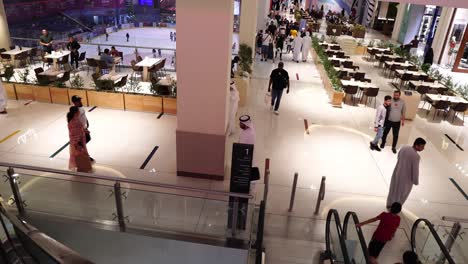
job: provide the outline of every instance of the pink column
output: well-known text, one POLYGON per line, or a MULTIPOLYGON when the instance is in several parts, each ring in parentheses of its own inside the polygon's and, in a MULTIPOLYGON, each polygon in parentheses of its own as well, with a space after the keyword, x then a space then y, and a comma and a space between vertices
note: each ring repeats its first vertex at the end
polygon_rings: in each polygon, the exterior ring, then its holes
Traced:
POLYGON ((227 123, 228 91, 230 76, 231 53, 233 25, 233 0, 177 0, 176 4, 177 10, 177 75, 178 83, 176 144, 177 148, 177 168, 179 176, 188 176, 220 179, 224 178, 225 135, 227 123))

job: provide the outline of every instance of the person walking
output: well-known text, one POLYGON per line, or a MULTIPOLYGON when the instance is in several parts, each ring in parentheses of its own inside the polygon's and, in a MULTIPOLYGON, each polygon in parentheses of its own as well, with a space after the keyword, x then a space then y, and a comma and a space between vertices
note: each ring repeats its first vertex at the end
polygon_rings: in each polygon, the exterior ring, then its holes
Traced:
POLYGON ((380 221, 378 226, 373 235, 368 247, 369 255, 369 262, 373 264, 377 263, 377 259, 381 251, 387 242, 393 239, 394 235, 400 224, 400 216, 398 215, 401 211, 402 205, 398 203, 393 203, 391 206, 390 212, 383 212, 379 215, 373 218, 368 220, 361 223, 355 225, 359 228, 365 225, 378 221, 380 221))
POLYGON ((248 144, 255 145, 256 136, 254 127, 250 116, 248 115, 244 115, 239 118, 241 131, 239 139, 239 143, 244 144, 248 144))
POLYGON ((393 96, 388 117, 388 121, 386 122, 381 144, 380 147, 382 150, 385 146, 387 137, 391 129, 393 134, 392 150, 395 155, 397 153, 396 148, 398 140, 400 128, 404 125, 405 119, 406 105, 404 101, 400 98, 401 94, 401 90, 396 90, 393 96))
POLYGON ((81 46, 80 45, 74 38, 75 37, 70 36, 69 39, 69 41, 66 46, 68 50, 70 50, 71 64, 72 66, 75 62, 75 69, 79 69, 78 68, 79 50, 81 46))
POLYGON ((390 106, 392 97, 388 95, 384 97, 384 100, 383 104, 378 107, 376 111, 376 116, 375 121, 374 130, 376 133, 376 135, 374 139, 370 144, 370 149, 373 150, 381 151, 381 150, 378 146, 378 144, 383 135, 387 112, 387 107, 389 107, 390 106))
POLYGON ((304 37, 302 39, 302 60, 303 62, 307 62, 308 54, 309 56, 310 49, 312 46, 312 39, 309 32, 306 32, 304 37))
POLYGON ((271 36, 269 32, 265 31, 265 33, 263 33, 262 40, 262 57, 261 61, 267 61, 268 57, 269 45, 272 40, 273 37, 271 36))
POLYGON ((275 58, 277 58, 279 52, 280 60, 281 62, 282 60, 282 53, 284 48, 285 36, 286 35, 281 34, 277 37, 276 42, 276 51, 275 58))
POLYGON ((128 34, 130 33, 126 33, 126 39, 128 43, 129 41, 130 35, 128 34))
POLYGON ((302 38, 299 34, 294 38, 293 43, 293 61, 299 63, 299 57, 301 53, 302 43, 302 38))
POLYGON ((78 164, 84 161, 80 157, 89 157, 86 146, 86 140, 85 131, 82 123, 80 120, 80 112, 78 107, 72 106, 67 114, 67 118, 69 135, 69 149, 70 153, 69 164, 69 170, 76 170, 82 172, 91 172, 89 171, 85 171, 80 167, 84 164, 78 164))
POLYGON ((7 114, 7 109, 6 111, 7 103, 7 97, 6 92, 2 83, 1 78, 0 79, 0 114, 7 114))
POLYGON ((257 33, 256 40, 257 54, 262 55, 262 51, 263 37, 263 30, 261 30, 257 33))
POLYGON ((172 43, 173 40, 173 33, 171 30, 170 35, 170 39, 172 43))
POLYGON ((413 185, 419 185, 419 171, 420 157, 418 153, 424 150, 426 144, 425 140, 421 138, 417 138, 414 142, 413 146, 406 146, 402 147, 398 154, 398 160, 393 172, 392 176, 388 195, 387 200, 387 208, 391 206, 395 201, 403 205, 409 196, 412 189, 413 185))
POLYGON ((238 109, 238 104, 240 99, 238 91, 234 81, 231 81, 230 88, 230 111, 228 127, 228 134, 231 135, 235 133, 235 128, 236 116, 238 109))
POLYGON ((287 71, 283 69, 284 67, 284 63, 280 62, 277 69, 276 69, 271 72, 269 84, 268 88, 268 92, 272 91, 271 92, 272 97, 271 100, 271 110, 273 110, 276 115, 279 115, 279 108, 284 88, 287 88, 287 93, 289 93, 290 85, 289 79, 289 75, 287 71))
MULTIPOLYGON (((72 96, 71 100, 74 106, 78 108, 79 114, 79 120, 81 123, 84 129, 85 134, 86 144, 90 142, 91 140, 90 132, 88 128, 89 128, 89 122, 86 116, 86 112, 83 106, 81 97, 75 95, 73 96, 72 96)), ((94 160, 91 156, 90 159, 93 163, 94 161, 94 160)))
POLYGON ((109 36, 109 35, 106 31, 105 36, 106 39, 105 40, 107 43, 109 36))

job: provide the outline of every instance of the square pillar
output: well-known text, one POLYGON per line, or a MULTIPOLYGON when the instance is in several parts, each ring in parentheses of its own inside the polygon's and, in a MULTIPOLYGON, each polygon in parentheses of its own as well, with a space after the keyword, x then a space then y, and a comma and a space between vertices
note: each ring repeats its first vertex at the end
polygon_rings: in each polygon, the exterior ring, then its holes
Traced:
POLYGON ((228 108, 228 91, 230 76, 231 52, 233 28, 233 0, 177 0, 176 4, 177 10, 177 75, 178 79, 176 147, 177 151, 177 170, 179 176, 187 176, 220 179, 224 179, 225 163, 225 146, 228 108))
POLYGON ((251 47, 254 52, 255 50, 255 42, 257 25, 258 5, 258 0, 242 0, 240 4, 241 4, 240 20, 240 25, 239 38, 240 44, 246 44, 251 47))
POLYGON ((8 50, 11 45, 8 23, 7 22, 7 18, 4 6, 3 0, 0 0, 0 48, 4 48, 8 50))

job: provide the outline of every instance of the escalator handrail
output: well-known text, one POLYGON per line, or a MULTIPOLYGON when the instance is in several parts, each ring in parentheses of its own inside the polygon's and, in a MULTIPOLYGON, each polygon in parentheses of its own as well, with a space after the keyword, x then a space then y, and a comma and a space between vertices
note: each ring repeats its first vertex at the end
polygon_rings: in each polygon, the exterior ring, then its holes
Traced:
POLYGON ((25 235, 45 254, 52 259, 58 263, 63 264, 69 264, 73 263, 80 264, 92 264, 94 263, 82 257, 77 253, 64 245, 41 232, 18 216, 16 216, 11 213, 0 203, 0 214, 9 220, 14 226, 16 228, 25 235))
POLYGON ((435 239, 438 245, 445 256, 446 260, 451 264, 455 264, 455 262, 451 256, 449 251, 447 249, 442 241, 434 228, 432 223, 429 220, 421 218, 417 220, 416 220, 412 227, 411 236, 411 243, 412 249, 415 253, 416 251, 416 233, 418 225, 422 222, 428 227, 432 235, 435 239))
MULTIPOLYGON (((344 260, 344 263, 351 263, 349 259, 348 253, 343 235, 343 230, 338 212, 334 209, 330 209, 327 216, 326 227, 326 251, 330 253, 332 252, 331 248, 330 247, 330 232, 332 216, 335 220, 335 222, 337 231, 339 238, 340 245, 344 260)), ((334 262, 332 258, 331 257, 330 259, 333 264, 334 262)))
MULTIPOLYGON (((357 227, 353 225, 356 229, 361 247, 362 248, 366 263, 369 264, 369 254, 366 241, 365 240, 361 227, 357 227)), ((345 215, 343 227, 343 236, 346 241, 347 237, 347 234, 349 219, 352 218, 355 224, 360 223, 359 218, 358 218, 356 213, 351 211, 345 215)))

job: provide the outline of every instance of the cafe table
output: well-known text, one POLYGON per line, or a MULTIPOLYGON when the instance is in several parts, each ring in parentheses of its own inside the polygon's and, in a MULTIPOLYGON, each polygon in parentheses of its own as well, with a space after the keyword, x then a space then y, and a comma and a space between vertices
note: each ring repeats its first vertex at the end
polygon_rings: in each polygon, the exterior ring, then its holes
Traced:
POLYGON ((15 58, 16 56, 25 52, 28 52, 33 49, 32 48, 22 47, 21 48, 17 48, 3 52, 1 53, 3 54, 12 56, 11 57, 11 62, 13 65, 17 65, 15 63, 15 58))
POLYGON ((115 82, 113 83, 116 83, 122 79, 122 78, 126 76, 127 75, 120 74, 110 73, 108 74, 103 75, 98 79, 101 80, 111 80, 115 82))
POLYGON ((434 102, 439 101, 448 101, 453 104, 462 103, 468 103, 468 101, 458 96, 451 96, 436 94, 426 94, 425 96, 434 102))
POLYGON ((39 75, 47 76, 49 78, 47 79, 53 80, 57 79, 59 75, 64 73, 65 72, 60 70, 56 70, 52 68, 38 74, 39 75))
POLYGON ((410 88, 415 89, 416 89, 420 86, 427 86, 432 89, 439 89, 437 88, 443 89, 447 87, 442 84, 443 83, 437 82, 433 82, 415 81, 410 81, 409 84, 410 88))
MULTIPOLYGON (((112 66, 112 70, 110 71, 115 72, 116 65, 120 63, 121 63, 122 59, 121 57, 113 57, 114 61, 113 65, 112 66)), ((100 56, 94 56, 96 57, 93 57, 91 58, 97 61, 100 61, 100 59, 101 61, 100 56)))
POLYGON ((58 68, 57 61, 62 58, 70 55, 71 52, 69 51, 52 51, 52 53, 50 54, 45 55, 44 58, 48 59, 52 59, 53 61, 53 69, 55 70, 59 70, 58 68))
POLYGON ((143 60, 136 64, 137 67, 143 67, 143 74, 142 79, 143 81, 147 81, 151 78, 149 78, 148 69, 153 66, 161 62, 163 60, 160 58, 153 58, 145 57, 143 60))

